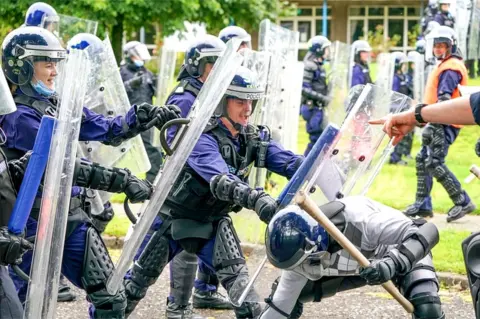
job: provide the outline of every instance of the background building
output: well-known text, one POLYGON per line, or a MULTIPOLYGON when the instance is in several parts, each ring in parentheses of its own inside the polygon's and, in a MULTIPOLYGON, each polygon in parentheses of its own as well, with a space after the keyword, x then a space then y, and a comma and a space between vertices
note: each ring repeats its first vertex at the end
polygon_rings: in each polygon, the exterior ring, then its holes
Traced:
POLYGON ((413 49, 418 33, 418 27, 422 13, 422 6, 424 1, 401 0, 391 1, 369 0, 301 0, 291 2, 296 4, 298 8, 296 16, 278 18, 277 23, 288 29, 300 32, 300 48, 307 49, 307 40, 316 35, 322 35, 325 28, 327 37, 333 41, 338 40, 349 44, 358 39, 367 37, 375 51, 401 50, 406 51, 413 49), (326 12, 323 11, 326 6, 326 12))

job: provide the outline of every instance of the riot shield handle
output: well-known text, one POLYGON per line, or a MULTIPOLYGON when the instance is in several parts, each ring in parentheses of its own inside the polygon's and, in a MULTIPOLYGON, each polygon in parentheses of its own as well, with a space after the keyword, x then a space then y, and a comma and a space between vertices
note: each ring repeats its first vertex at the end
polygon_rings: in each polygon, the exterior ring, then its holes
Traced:
POLYGON ((177 130, 177 134, 179 134, 178 139, 176 134, 174 141, 172 143, 173 145, 171 149, 169 145, 168 146, 166 135, 167 129, 175 125, 187 125, 190 123, 190 119, 181 118, 175 119, 169 121, 165 123, 160 132, 160 141, 162 148, 168 156, 171 156, 176 149, 178 144, 180 143, 184 136, 186 132, 186 129, 182 129, 180 133, 177 130))
POLYGON ((127 216, 128 217, 132 224, 136 224, 137 220, 137 219, 135 215, 131 210, 128 204, 129 199, 127 196, 124 201, 124 210, 127 216))
MULTIPOLYGON (((320 224, 324 227, 327 232, 354 258, 361 266, 366 267, 370 265, 369 261, 351 242, 330 220, 320 209, 316 204, 304 191, 300 191, 295 199, 297 204, 306 212, 320 224)), ((413 313, 414 309, 412 304, 403 296, 391 281, 387 281, 381 285, 393 298, 397 300, 408 313, 413 313)))
POLYGON ((27 282, 31 281, 30 280, 29 276, 17 265, 11 265, 12 268, 19 277, 23 280, 27 282))

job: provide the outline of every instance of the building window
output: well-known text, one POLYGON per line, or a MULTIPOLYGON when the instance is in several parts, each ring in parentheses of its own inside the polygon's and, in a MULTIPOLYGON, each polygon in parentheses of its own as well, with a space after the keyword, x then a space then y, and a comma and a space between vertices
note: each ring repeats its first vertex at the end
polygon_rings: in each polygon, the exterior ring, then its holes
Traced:
MULTIPOLYGON (((359 39, 366 39, 370 35, 379 34, 383 31, 383 43, 374 43, 374 45, 385 45, 389 42, 391 51, 400 50, 405 52, 414 49, 414 47, 419 28, 420 12, 420 6, 350 6, 348 12, 349 12, 347 34, 347 38, 350 44, 359 39)), ((377 37, 376 41, 379 41, 377 37)))
MULTIPOLYGON (((306 7, 302 6, 297 9, 297 15, 294 17, 281 18, 276 23, 290 30, 297 31, 299 32, 299 45, 300 49, 307 49, 307 43, 310 38, 317 35, 323 35, 323 7, 319 6, 315 7, 311 6, 306 7)), ((331 27, 333 26, 332 22, 332 11, 329 6, 327 9, 327 36, 329 39, 332 33, 331 27)))

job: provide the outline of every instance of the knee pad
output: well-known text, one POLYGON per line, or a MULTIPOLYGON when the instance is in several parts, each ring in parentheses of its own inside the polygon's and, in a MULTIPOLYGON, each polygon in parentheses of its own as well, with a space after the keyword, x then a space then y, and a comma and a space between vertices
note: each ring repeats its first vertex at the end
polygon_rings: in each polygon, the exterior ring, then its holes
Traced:
POLYGON ((414 295, 408 300, 413 304, 414 308, 413 319, 444 319, 445 315, 442 310, 440 299, 437 292, 426 292, 414 295))
POLYGON ((148 287, 154 284, 162 272, 169 259, 169 241, 167 237, 157 232, 155 232, 137 261, 135 262, 131 272, 131 277, 124 280, 125 288, 128 301, 126 312, 128 314, 133 311, 140 300, 145 297, 148 287))
POLYGON ((441 302, 438 295, 439 283, 433 267, 429 265, 422 264, 418 264, 399 281, 402 293, 414 306, 414 311, 413 318, 424 319, 441 319, 446 318, 441 307, 441 302))
POLYGON ((87 295, 88 300, 95 306, 94 318, 125 318, 126 298, 124 286, 121 286, 115 295, 112 295, 107 292, 105 285, 113 271, 114 265, 100 236, 94 227, 89 227, 86 233, 86 243, 83 268, 82 283, 87 295))
POLYGON ((213 265, 216 270, 220 281, 224 284, 229 278, 225 276, 221 276, 221 274, 238 274, 243 271, 247 272, 248 277, 248 272, 245 265, 245 259, 241 250, 240 241, 233 227, 231 220, 228 218, 224 218, 218 222, 218 223, 213 251, 213 265))

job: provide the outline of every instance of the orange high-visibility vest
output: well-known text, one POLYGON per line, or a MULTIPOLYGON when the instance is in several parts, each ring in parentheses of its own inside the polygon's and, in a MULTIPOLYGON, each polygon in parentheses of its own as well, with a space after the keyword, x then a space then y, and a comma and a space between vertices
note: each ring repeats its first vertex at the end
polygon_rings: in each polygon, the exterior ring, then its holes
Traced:
MULTIPOLYGON (((435 104, 438 100, 438 96, 437 96, 439 80, 440 76, 444 71, 451 70, 455 71, 461 74, 462 78, 460 84, 463 86, 467 85, 468 77, 468 73, 463 61, 460 60, 454 57, 449 57, 448 59, 444 60, 434 68, 429 77, 426 85, 424 99, 424 103, 429 104, 435 104)), ((452 92, 452 99, 457 98, 461 96, 458 87, 452 92)), ((462 128, 462 125, 451 125, 457 128, 462 128)))

